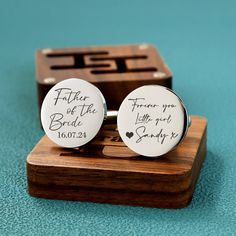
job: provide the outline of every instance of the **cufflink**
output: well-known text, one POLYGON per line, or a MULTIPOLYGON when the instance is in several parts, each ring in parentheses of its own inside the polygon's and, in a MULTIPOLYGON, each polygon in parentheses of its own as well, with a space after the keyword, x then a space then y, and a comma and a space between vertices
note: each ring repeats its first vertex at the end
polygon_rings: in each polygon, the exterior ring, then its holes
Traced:
POLYGON ((107 116, 107 111, 105 99, 99 89, 90 83, 84 80, 75 78, 71 78, 60 82, 53 86, 47 94, 42 104, 41 113, 41 120, 43 128, 46 134, 53 142, 62 147, 72 148, 81 146, 87 143, 93 139, 99 131, 103 123, 107 116))
POLYGON ((183 102, 178 95, 171 90, 165 87, 157 85, 147 85, 138 88, 131 92, 123 101, 118 111, 117 124, 119 133, 124 143, 133 151, 143 156, 156 157, 163 155, 175 148, 184 138, 191 123, 190 118, 183 102))

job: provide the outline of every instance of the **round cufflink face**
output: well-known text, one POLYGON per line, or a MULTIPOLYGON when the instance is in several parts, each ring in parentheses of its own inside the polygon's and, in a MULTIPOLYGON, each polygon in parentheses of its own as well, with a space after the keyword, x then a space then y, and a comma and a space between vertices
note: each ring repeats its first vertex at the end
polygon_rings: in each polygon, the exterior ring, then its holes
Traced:
POLYGON ((104 98, 100 91, 95 86, 84 80, 81 79, 71 78, 58 83, 53 87, 50 90, 47 94, 43 102, 41 109, 41 120, 43 128, 46 134, 52 141, 60 146, 73 148, 81 146, 87 143, 94 138, 100 129, 103 122, 106 111, 105 102, 104 98))
POLYGON ((172 91, 162 86, 154 85, 149 85, 140 87, 130 93, 123 101, 119 109, 117 120, 118 130, 121 137, 124 142, 130 149, 139 154, 144 156, 155 157, 163 155, 173 149, 183 138, 187 130, 187 125, 188 121, 187 112, 180 98, 172 91))

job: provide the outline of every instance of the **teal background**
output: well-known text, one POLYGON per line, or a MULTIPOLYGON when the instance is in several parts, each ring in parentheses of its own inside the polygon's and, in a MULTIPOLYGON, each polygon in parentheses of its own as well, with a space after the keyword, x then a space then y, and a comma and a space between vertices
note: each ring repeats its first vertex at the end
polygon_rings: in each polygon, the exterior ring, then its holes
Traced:
POLYGON ((205 0, 191 1, 184 0, 174 1, 167 0, 159 1, 112 1, 70 0, 66 1, 0 0, 0 235, 236 235, 236 174, 235 170, 236 160, 236 108, 235 104, 236 74, 236 1, 209 1, 205 0), (35 76, 34 51, 38 48, 112 44, 141 43, 144 42, 152 43, 158 47, 174 74, 174 88, 183 99, 191 114, 199 114, 207 117, 209 121, 208 136, 208 152, 192 202, 187 208, 178 210, 120 206, 111 205, 38 199, 30 197, 27 192, 26 165, 26 156, 43 134, 38 121, 35 76))

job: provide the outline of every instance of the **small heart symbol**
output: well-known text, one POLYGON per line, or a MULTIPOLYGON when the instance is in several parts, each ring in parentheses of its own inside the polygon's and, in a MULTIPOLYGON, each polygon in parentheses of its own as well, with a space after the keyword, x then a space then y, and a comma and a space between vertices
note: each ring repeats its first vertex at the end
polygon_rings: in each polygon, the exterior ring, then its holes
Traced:
POLYGON ((129 138, 130 138, 134 135, 133 132, 126 132, 126 136, 129 138))

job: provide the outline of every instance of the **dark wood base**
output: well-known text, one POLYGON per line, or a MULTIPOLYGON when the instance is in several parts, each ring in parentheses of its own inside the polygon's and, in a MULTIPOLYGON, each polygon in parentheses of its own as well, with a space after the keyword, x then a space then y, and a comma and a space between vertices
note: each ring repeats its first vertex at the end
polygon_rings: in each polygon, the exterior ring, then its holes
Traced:
POLYGON ((86 201, 102 203, 122 204, 151 207, 168 208, 181 208, 187 206, 191 200, 199 174, 206 152, 206 136, 207 122, 205 118, 197 116, 192 116, 192 124, 185 139, 176 149, 165 155, 157 159, 153 159, 137 155, 127 148, 121 140, 114 126, 110 125, 105 126, 96 138, 89 144, 79 149, 63 149, 54 144, 45 136, 44 136, 27 157, 27 167, 28 187, 30 195, 43 198, 86 201))

